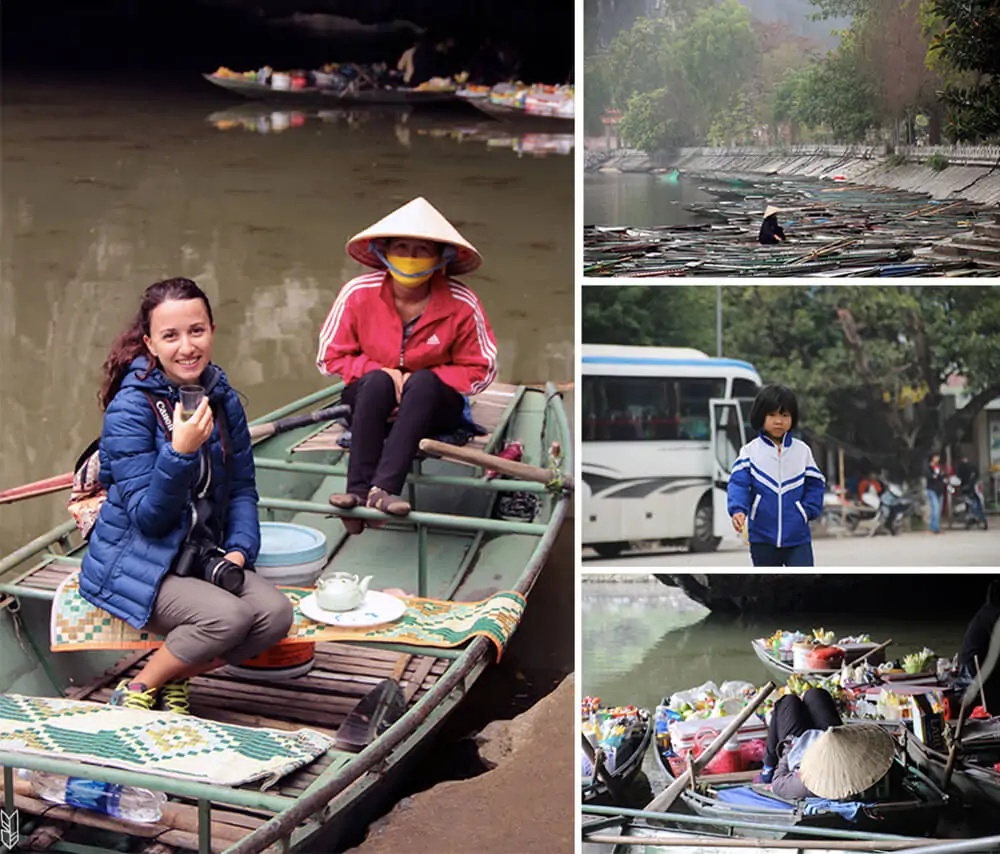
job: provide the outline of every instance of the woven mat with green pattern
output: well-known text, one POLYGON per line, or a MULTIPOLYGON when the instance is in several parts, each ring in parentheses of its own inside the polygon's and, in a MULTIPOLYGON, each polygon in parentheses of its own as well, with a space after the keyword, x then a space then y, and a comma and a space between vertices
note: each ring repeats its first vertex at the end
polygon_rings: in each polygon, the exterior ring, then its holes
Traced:
MULTIPOLYGON (((406 598, 407 610, 399 619, 379 627, 346 629, 313 621, 301 613, 297 603, 314 591, 310 588, 281 587, 282 591, 295 605, 295 618, 287 637, 278 644, 331 641, 374 642, 391 642, 450 648, 462 645, 477 635, 485 636, 495 645, 498 661, 520 619, 527 600, 515 591, 500 592, 481 602, 459 602, 418 598, 406 598)), ((85 600, 79 593, 78 572, 74 572, 58 587, 51 611, 50 638, 52 651, 70 651, 92 649, 149 649, 161 646, 164 639, 159 635, 138 630, 85 600)))
POLYGON ((168 712, 134 710, 86 701, 6 694, 0 695, 0 751, 77 760, 89 764, 139 771, 186 780, 232 786, 263 780, 262 789, 268 788, 284 776, 316 759, 332 746, 332 739, 309 729, 286 731, 226 724, 168 712))

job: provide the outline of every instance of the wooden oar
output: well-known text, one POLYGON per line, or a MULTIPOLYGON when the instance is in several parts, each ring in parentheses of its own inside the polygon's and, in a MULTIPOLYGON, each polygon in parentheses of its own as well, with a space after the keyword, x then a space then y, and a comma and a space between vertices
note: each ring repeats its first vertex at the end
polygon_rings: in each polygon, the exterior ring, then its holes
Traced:
POLYGON ((67 489, 72 485, 73 473, 69 472, 42 480, 5 490, 0 492, 0 504, 6 504, 67 489))
POLYGON ((743 723, 775 688, 774 682, 768 681, 750 702, 707 748, 693 761, 692 765, 643 809, 649 812, 665 812, 669 810, 677 798, 693 779, 692 772, 696 773, 704 767, 738 730, 743 723))
POLYGON ((335 406, 305 414, 291 416, 273 421, 251 426, 249 430, 252 442, 313 423, 335 420, 350 414, 352 408, 344 403, 335 406))
POLYGON ((892 642, 891 638, 880 644, 846 665, 848 668, 853 667, 864 661, 870 656, 888 646, 892 642))
POLYGON ((405 713, 407 704, 399 682, 413 656, 409 654, 402 654, 390 678, 381 681, 355 705, 338 728, 335 739, 336 745, 339 749, 355 752, 360 752, 405 713))
POLYGON ((428 454, 472 466, 491 469, 518 479, 540 483, 570 491, 574 490, 574 481, 572 475, 563 475, 556 471, 538 467, 468 448, 457 446, 431 439, 422 439, 419 444, 420 449, 428 454))
MULTIPOLYGON (((251 426, 249 430, 251 441, 255 442, 283 432, 313 423, 333 420, 350 415, 350 406, 342 404, 313 412, 286 417, 275 421, 251 426)), ((0 492, 0 505, 11 503, 68 489, 72 486, 74 472, 68 472, 63 474, 5 490, 0 492)))

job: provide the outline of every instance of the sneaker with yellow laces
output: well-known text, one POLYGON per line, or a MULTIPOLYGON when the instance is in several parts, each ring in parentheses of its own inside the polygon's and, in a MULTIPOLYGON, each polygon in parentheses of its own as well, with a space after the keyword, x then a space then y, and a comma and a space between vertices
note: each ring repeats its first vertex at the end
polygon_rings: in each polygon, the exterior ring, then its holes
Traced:
POLYGON ((157 690, 148 688, 145 683, 126 680, 122 680, 113 692, 109 700, 109 704, 135 710, 154 710, 157 696, 157 690))
POLYGON ((166 682, 161 689, 159 709, 183 715, 190 715, 190 679, 166 682))

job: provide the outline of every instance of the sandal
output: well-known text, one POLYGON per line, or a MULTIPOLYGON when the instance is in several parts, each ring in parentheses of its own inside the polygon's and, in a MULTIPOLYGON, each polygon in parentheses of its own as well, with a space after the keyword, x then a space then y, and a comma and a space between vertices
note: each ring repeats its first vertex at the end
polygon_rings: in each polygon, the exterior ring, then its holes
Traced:
POLYGON ((341 521, 349 535, 357 535, 362 534, 366 526, 363 519, 351 517, 341 517, 341 521))
POLYGON ((392 496, 386 491, 378 487, 373 486, 369 492, 367 502, 367 507, 376 509, 387 514, 397 516, 405 516, 409 514, 411 510, 411 505, 403 499, 392 496))
POLYGON ((362 497, 352 493, 345 493, 343 494, 334 494, 330 495, 329 500, 330 504, 340 509, 351 509, 360 506, 364 503, 362 497))

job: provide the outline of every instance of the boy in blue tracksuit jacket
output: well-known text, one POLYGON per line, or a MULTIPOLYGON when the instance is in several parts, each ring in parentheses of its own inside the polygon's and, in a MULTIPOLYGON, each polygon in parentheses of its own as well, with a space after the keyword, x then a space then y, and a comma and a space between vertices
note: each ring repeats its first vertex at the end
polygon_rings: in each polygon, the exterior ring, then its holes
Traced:
POLYGON ((742 447, 732 470, 727 492, 727 507, 735 529, 739 532, 748 524, 751 557, 754 566, 814 566, 809 522, 819 516, 823 507, 825 480, 815 461, 808 445, 790 435, 798 419, 797 402, 791 390, 784 386, 768 385, 759 392, 751 408, 750 423, 759 435, 742 447))

